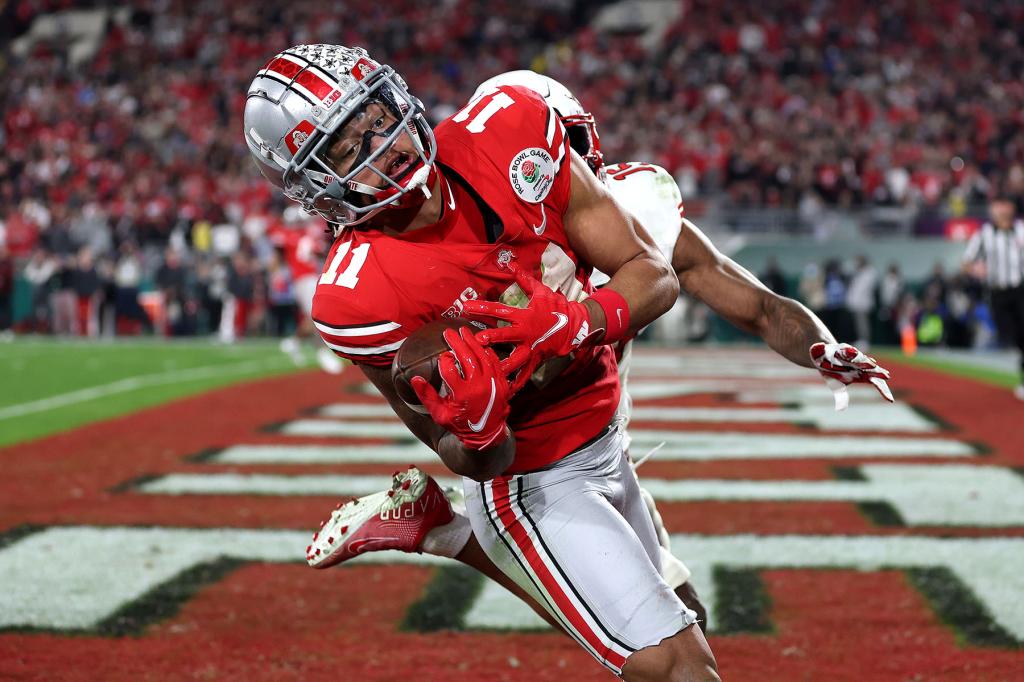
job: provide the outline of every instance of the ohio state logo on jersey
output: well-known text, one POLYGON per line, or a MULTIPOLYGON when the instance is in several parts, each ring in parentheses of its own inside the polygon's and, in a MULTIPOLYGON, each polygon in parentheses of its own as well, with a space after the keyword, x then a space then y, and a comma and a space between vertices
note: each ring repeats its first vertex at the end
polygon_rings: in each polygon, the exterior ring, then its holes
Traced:
POLYGON ((500 267, 507 268, 516 257, 513 251, 507 249, 503 249, 499 251, 496 261, 500 267))
POLYGON ((523 150, 514 157, 509 168, 509 177, 511 185, 519 197, 529 203, 541 203, 552 189, 555 172, 554 158, 544 149, 537 147, 532 147, 523 150))

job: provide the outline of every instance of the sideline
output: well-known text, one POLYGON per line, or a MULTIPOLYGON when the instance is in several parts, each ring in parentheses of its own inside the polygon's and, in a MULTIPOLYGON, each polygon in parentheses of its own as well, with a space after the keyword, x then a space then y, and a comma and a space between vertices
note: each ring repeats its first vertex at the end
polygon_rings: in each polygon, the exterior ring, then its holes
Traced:
POLYGON ((133 347, 150 348, 155 346, 184 348, 197 347, 218 348, 235 351, 251 351, 277 347, 280 342, 278 338, 253 338, 239 339, 232 343, 226 344, 207 336, 187 337, 134 336, 110 337, 69 337, 34 334, 20 334, 11 339, 0 347, 50 348, 62 346, 77 348, 129 348, 133 347))
POLYGON ((0 409, 0 420, 23 416, 46 411, 94 399, 150 387, 236 374, 246 374, 266 369, 274 369, 295 365, 291 359, 282 357, 240 363, 229 365, 204 366, 181 370, 171 370, 156 374, 125 378, 111 383, 82 389, 25 403, 17 404, 0 409))
POLYGON ((921 352, 909 357, 904 355, 897 349, 891 352, 887 349, 873 354, 885 364, 903 365, 973 380, 991 386, 1011 389, 1020 383, 1020 379, 1014 367, 1015 363, 1011 355, 1004 353, 982 353, 974 355, 948 352, 948 350, 921 352))

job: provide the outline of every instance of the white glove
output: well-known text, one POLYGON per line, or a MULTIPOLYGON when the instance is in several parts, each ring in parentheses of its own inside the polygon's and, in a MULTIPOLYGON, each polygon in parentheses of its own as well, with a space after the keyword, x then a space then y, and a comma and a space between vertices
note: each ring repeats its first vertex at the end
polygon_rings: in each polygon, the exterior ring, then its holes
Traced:
POLYGON ((890 373, 878 365, 875 359, 867 356, 851 345, 845 344, 817 342, 810 347, 810 358, 823 377, 826 384, 833 391, 836 411, 845 410, 849 404, 849 397, 846 386, 852 383, 871 383, 887 401, 894 402, 894 398, 886 382, 890 377, 890 373))

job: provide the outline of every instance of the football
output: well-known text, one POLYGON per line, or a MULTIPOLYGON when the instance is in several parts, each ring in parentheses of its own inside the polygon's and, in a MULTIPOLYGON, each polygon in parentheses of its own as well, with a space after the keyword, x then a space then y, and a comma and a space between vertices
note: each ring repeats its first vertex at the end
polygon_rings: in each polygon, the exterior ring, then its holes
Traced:
POLYGON ((438 357, 450 349, 443 337, 445 329, 458 329, 468 325, 480 329, 480 323, 475 323, 465 318, 442 318, 425 324, 408 337, 399 349, 392 363, 392 379, 398 394, 409 407, 421 413, 425 411, 411 385, 411 379, 416 376, 421 376, 437 390, 441 390, 442 382, 438 369, 438 357))

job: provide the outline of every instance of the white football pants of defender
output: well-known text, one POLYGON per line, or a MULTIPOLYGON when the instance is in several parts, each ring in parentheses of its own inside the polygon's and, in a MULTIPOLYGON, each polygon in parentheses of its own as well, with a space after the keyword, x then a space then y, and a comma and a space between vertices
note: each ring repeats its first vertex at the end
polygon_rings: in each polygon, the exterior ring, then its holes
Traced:
MULTIPOLYGON (((663 578, 674 590, 689 580, 691 573, 687 566, 671 552, 670 538, 658 512, 653 497, 641 485, 640 492, 654 524, 657 538, 659 543, 660 569, 663 578)), ((627 429, 631 417, 632 399, 628 390, 628 375, 631 363, 633 340, 624 343, 618 365, 621 389, 620 400, 614 419, 623 435, 623 448, 629 456, 631 440, 627 429)), ((631 467, 634 477, 637 477, 636 470, 631 467)))
POLYGON ((639 486, 623 449, 623 435, 615 423, 602 437, 543 470, 501 477, 482 483, 464 478, 467 512, 475 535, 492 562, 541 604, 585 650, 618 675, 631 653, 656 644, 696 622, 696 614, 685 606, 661 576, 659 546, 651 517, 640 494, 639 486))

